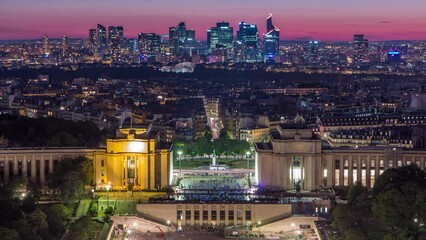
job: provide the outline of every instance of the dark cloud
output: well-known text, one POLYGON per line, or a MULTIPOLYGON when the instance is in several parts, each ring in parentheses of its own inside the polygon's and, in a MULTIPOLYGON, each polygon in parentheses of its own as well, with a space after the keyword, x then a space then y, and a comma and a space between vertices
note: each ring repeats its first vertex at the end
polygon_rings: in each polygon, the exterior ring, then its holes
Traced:
POLYGON ((388 24, 392 22, 389 21, 379 21, 380 24, 388 24))
POLYGON ((302 37, 297 37, 290 39, 292 40, 303 41, 307 41, 314 40, 316 39, 311 36, 300 36, 302 37))

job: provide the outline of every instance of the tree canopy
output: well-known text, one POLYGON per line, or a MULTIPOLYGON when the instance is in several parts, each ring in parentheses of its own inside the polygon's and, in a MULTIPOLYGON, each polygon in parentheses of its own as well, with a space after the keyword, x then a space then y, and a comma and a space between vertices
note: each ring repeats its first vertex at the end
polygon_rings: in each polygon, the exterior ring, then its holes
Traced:
POLYGON ((426 172, 415 165, 410 165, 397 168, 392 168, 387 170, 377 178, 373 190, 369 191, 359 182, 355 183, 349 190, 348 195, 348 205, 338 205, 333 211, 333 226, 339 230, 343 235, 345 239, 387 239, 391 240, 416 239, 426 239, 426 172))
POLYGON ((0 115, 0 136, 7 138, 10 146, 27 147, 73 147, 78 146, 97 147, 102 139, 102 135, 98 127, 92 122, 76 122, 53 118, 46 118, 34 119, 30 118, 4 115, 0 115))

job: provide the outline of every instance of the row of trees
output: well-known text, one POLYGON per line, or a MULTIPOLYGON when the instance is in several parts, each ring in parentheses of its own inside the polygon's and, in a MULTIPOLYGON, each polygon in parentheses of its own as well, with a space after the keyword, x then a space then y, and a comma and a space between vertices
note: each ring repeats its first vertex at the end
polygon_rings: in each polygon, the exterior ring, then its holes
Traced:
POLYGON ((212 141, 212 134, 210 129, 207 127, 203 133, 203 136, 193 141, 176 141, 174 144, 174 156, 178 156, 177 152, 181 151, 184 155, 194 157, 198 156, 211 155, 214 149, 216 155, 219 159, 221 155, 228 156, 233 156, 245 154, 246 152, 250 151, 250 143, 243 141, 230 139, 229 135, 225 129, 222 129, 220 133, 219 138, 212 141))
POLYGON ((66 202, 73 202, 78 200, 84 193, 84 185, 93 185, 93 174, 94 170, 93 167, 92 160, 82 157, 78 158, 72 159, 64 159, 58 162, 58 163, 55 167, 55 171, 47 176, 47 184, 50 189, 57 193, 61 193, 58 196, 61 201, 66 202))
MULTIPOLYGON (((84 186, 93 182, 93 169, 91 160, 84 158, 78 158, 76 159, 65 159, 59 162, 55 167, 56 169, 54 174, 48 176, 48 186, 53 189, 58 193, 58 199, 63 203, 57 204, 38 205, 40 194, 36 185, 30 183, 25 186, 25 180, 16 177, 11 183, 0 187, 0 239, 15 240, 21 239, 28 240, 55 239, 60 239, 65 232, 66 224, 70 217, 74 208, 76 201, 84 194, 84 186), (19 192, 26 187, 26 193, 19 192)), ((71 238, 74 239, 83 239, 81 238, 71 238)))
POLYGON ((66 147, 81 146, 96 147, 103 140, 103 136, 97 125, 92 122, 76 122, 53 118, 45 118, 35 119, 23 117, 4 115, 0 115, 0 135, 9 141, 9 146, 38 147, 66 147))
POLYGON ((333 226, 343 233, 345 239, 385 239, 389 240, 418 239, 426 239, 426 172, 414 165, 397 168, 389 169, 377 178, 373 190, 369 192, 359 181, 351 187, 348 193, 348 205, 339 205, 333 211, 333 226))
POLYGON ((12 185, 7 185, 0 188, 0 233, 1 239, 8 240, 30 240, 53 239, 60 239, 65 231, 65 224, 72 212, 71 208, 63 204, 54 204, 41 206, 37 205, 37 193, 33 191, 29 191, 23 199, 14 197, 12 185))

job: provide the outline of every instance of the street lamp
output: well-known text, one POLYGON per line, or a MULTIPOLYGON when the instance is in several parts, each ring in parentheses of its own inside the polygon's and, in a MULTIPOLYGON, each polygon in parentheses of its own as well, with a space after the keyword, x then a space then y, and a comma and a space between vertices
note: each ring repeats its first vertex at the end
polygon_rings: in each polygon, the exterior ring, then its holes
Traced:
POLYGON ((179 168, 179 175, 181 178, 181 169, 182 171, 181 162, 181 156, 183 152, 181 151, 176 152, 178 153, 179 168))
POLYGON ((293 236, 294 234, 294 230, 295 224, 293 223, 291 223, 292 230, 293 236))
POLYGON ((258 223, 258 233, 260 239, 260 229, 261 221, 256 222, 258 223))

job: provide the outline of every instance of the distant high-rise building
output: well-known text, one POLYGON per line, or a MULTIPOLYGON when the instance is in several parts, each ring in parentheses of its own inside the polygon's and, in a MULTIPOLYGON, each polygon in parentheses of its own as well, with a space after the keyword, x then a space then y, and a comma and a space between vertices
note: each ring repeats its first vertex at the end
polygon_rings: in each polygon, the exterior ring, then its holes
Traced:
POLYGON ((390 63, 397 63, 401 62, 401 53, 400 51, 392 50, 393 51, 388 51, 387 56, 387 61, 390 63))
POLYGON ((354 40, 353 44, 354 48, 354 62, 357 63, 359 63, 368 60, 368 39, 365 39, 364 36, 365 35, 357 34, 355 35, 354 36, 354 40))
POLYGON ((110 26, 108 28, 108 45, 110 49, 118 49, 120 46, 121 42, 121 38, 123 38, 119 35, 122 34, 122 27, 110 26), (119 28, 121 28, 121 34, 119 29, 119 28))
POLYGON ((171 27, 169 29, 169 41, 170 49, 173 54, 177 54, 180 55, 184 53, 186 47, 191 46, 195 41, 195 30, 189 29, 191 30, 187 30, 184 22, 182 22, 177 25, 179 26, 171 27))
POLYGON ((211 50, 218 48, 232 48, 233 44, 233 28, 229 26, 229 22, 218 22, 215 27, 211 27, 207 32, 207 47, 211 50))
POLYGON ((193 29, 188 29, 190 30, 186 30, 186 37, 187 35, 186 40, 188 42, 194 42, 195 40, 195 30, 193 29))
POLYGON ((169 47, 170 53, 174 54, 177 48, 177 27, 170 27, 169 30, 169 47))
POLYGON ((272 60, 278 55, 279 51, 279 40, 280 42, 279 36, 280 30, 272 24, 272 14, 270 14, 266 20, 266 32, 264 35, 264 54, 265 60, 272 60))
POLYGON ((89 38, 90 42, 93 46, 97 46, 97 30, 95 29, 89 29, 89 38))
POLYGON ((319 48, 319 42, 317 41, 309 41, 308 48, 308 57, 309 63, 312 63, 317 61, 318 60, 319 48))
POLYGON ((49 40, 47 35, 43 35, 43 52, 44 54, 48 54, 50 53, 50 49, 49 40))
POLYGON ((258 29, 256 25, 252 24, 248 24, 244 21, 239 23, 239 29, 237 32, 237 40, 241 42, 243 49, 243 53, 242 51, 243 57, 243 61, 252 62, 258 61, 259 60, 259 56, 258 41, 259 40, 258 33, 258 29))
POLYGON ((103 25, 99 24, 97 26, 97 46, 100 48, 106 49, 108 47, 107 42, 107 31, 105 27, 103 25))
POLYGON ((160 52, 161 36, 157 34, 153 33, 139 33, 138 36, 138 44, 140 53, 142 58, 147 60, 152 59, 158 56, 160 52))
POLYGON ((67 36, 63 36, 62 39, 61 48, 62 46, 62 55, 65 55, 67 51, 68 44, 68 40, 67 36))
POLYGON ((118 26, 116 27, 119 34, 120 38, 124 38, 124 28, 122 26, 118 26))

